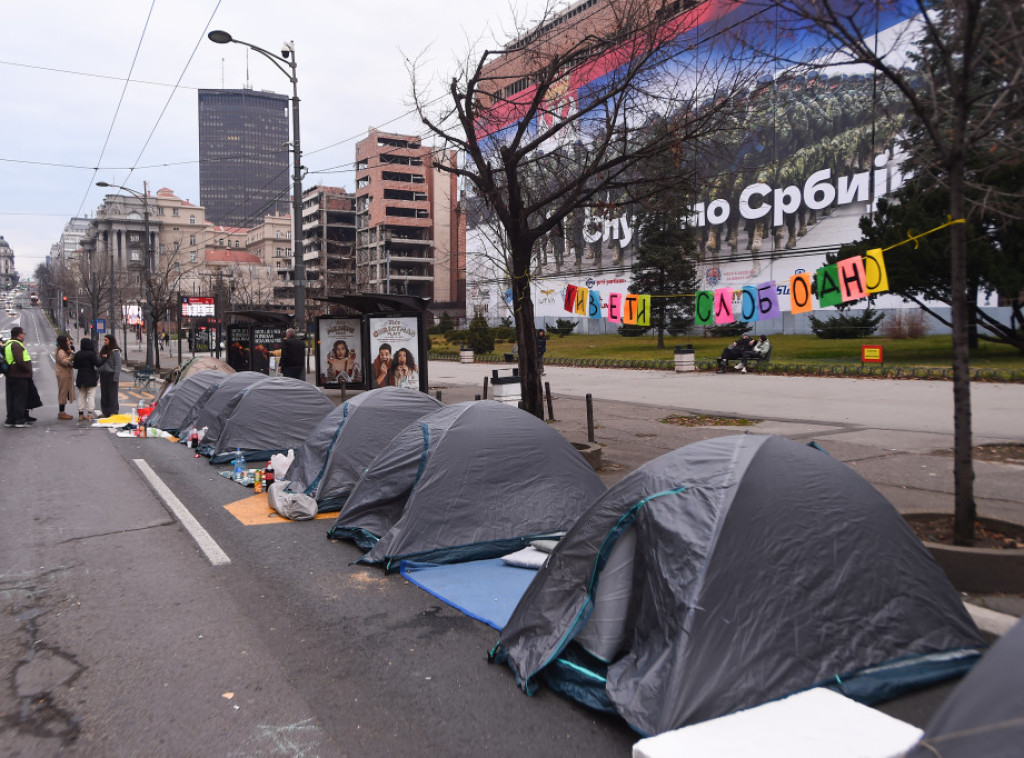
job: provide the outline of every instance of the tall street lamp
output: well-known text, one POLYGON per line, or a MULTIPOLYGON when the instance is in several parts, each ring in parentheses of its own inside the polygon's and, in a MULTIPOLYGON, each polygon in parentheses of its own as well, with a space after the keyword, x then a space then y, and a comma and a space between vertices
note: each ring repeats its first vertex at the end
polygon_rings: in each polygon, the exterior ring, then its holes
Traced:
MULTIPOLYGON (((146 298, 145 321, 147 348, 146 367, 150 369, 155 363, 155 321, 153 311, 153 290, 152 286, 153 272, 153 262, 152 249, 150 241, 150 221, 148 201, 148 182, 143 182, 144 189, 142 193, 123 186, 100 181, 95 184, 99 187, 120 189, 140 199, 143 205, 144 229, 144 254, 146 289, 146 298)), ((111 270, 111 285, 113 293, 114 275, 112 265, 111 270)))
POLYGON ((293 262, 293 274, 295 286, 294 304, 297 327, 304 332, 306 328, 306 279, 302 245, 302 218, 301 155, 299 117, 299 100, 297 92, 297 66, 293 41, 283 43, 281 54, 277 55, 253 44, 232 37, 228 32, 221 30, 214 30, 207 35, 210 40, 219 44, 235 43, 243 45, 259 53, 268 59, 283 73, 289 78, 293 88, 293 95, 291 99, 293 142, 293 262))

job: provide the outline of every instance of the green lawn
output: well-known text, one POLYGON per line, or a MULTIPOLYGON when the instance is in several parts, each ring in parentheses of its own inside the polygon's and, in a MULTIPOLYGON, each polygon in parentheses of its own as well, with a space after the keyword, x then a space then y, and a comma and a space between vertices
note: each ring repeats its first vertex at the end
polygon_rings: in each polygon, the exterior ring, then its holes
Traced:
MULTIPOLYGON (((848 340, 826 340, 806 335, 771 335, 770 339, 773 346, 772 363, 809 363, 823 365, 859 365, 861 360, 861 345, 882 345, 885 365, 945 368, 951 365, 952 341, 951 336, 932 336, 915 339, 887 339, 876 337, 848 340)), ((631 338, 614 335, 570 335, 566 337, 548 337, 547 357, 552 358, 600 358, 630 360, 672 359, 675 345, 692 345, 698 360, 714 358, 731 342, 731 338, 666 337, 666 349, 657 350, 655 336, 631 338)), ((1010 369, 1024 369, 1024 356, 1010 347, 983 342, 971 354, 971 366, 975 368, 1010 369)), ((438 336, 432 336, 434 352, 458 352, 459 344, 450 345, 438 336)), ((495 352, 499 355, 512 349, 511 343, 496 343, 495 352)))

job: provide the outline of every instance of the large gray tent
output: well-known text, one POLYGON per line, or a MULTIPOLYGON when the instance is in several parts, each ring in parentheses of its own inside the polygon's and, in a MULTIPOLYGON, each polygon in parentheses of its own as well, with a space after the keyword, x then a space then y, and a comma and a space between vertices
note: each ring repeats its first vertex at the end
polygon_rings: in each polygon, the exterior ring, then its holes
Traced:
POLYGON ((976 660, 984 641, 949 581, 890 503, 850 468, 818 449, 775 436, 737 435, 695 443, 652 460, 623 479, 589 509, 558 544, 521 599, 492 652, 492 660, 508 662, 521 687, 531 692, 540 680, 587 705, 617 713, 641 733, 654 734, 724 715, 819 685, 829 686, 868 704, 964 672, 976 660))
POLYGON ((168 431, 173 434, 177 433, 185 416, 208 388, 222 382, 228 375, 217 370, 201 370, 176 383, 161 397, 146 423, 150 426, 168 431))
POLYGON ((247 460, 268 460, 272 454, 298 448, 319 423, 335 406, 320 390, 301 380, 285 377, 274 377, 252 384, 242 392, 226 420, 215 443, 211 443, 210 463, 222 463, 233 459, 236 449, 241 449, 247 460))
POLYGON ((382 387, 356 396, 336 408, 324 418, 299 449, 287 473, 288 485, 284 492, 296 493, 317 500, 319 512, 338 511, 368 466, 396 435, 416 420, 443 407, 442 403, 421 392, 393 387, 382 387))
POLYGON ((394 570, 404 558, 445 563, 496 557, 520 548, 533 539, 564 532, 606 488, 576 449, 546 423, 519 409, 492 401, 477 401, 450 405, 420 419, 398 434, 371 464, 352 492, 328 536, 352 539, 365 548, 372 548, 363 560, 394 570))
POLYGON ((181 430, 184 439, 192 427, 198 430, 206 430, 199 451, 204 455, 210 455, 227 419, 247 388, 257 383, 268 380, 267 376, 259 372, 243 371, 231 375, 225 378, 205 402, 191 427, 181 430))
POLYGON ((1024 644, 1024 621, 1019 620, 1010 631, 989 650, 978 664, 958 686, 929 722, 920 743, 906 754, 907 758, 1015 758, 1024 752, 1024 644))

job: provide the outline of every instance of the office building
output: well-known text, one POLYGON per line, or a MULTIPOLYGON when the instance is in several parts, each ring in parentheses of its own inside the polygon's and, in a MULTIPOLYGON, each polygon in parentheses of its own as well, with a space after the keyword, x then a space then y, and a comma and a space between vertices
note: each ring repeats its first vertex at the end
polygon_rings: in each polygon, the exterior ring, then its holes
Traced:
POLYGON ((200 177, 200 203, 206 210, 207 219, 216 224, 235 227, 253 227, 269 214, 290 212, 290 187, 288 97, 265 91, 219 89, 211 90, 203 89, 198 92, 200 177))
POLYGON ((458 198, 456 176, 441 169, 443 163, 456 161, 455 153, 438 152, 422 145, 418 137, 372 131, 356 145, 356 268, 357 286, 360 291, 421 296, 432 300, 432 311, 448 310, 450 315, 463 314, 465 306, 465 221, 458 198))

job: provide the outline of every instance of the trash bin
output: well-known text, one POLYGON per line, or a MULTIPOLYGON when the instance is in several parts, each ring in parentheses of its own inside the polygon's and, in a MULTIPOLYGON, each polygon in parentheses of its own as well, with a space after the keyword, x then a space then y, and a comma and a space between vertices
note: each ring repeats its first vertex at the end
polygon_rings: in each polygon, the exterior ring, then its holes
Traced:
POLYGON ((460 349, 460 363, 465 364, 474 363, 474 352, 470 346, 462 345, 460 349))
POLYGON ((678 373, 685 372, 691 372, 695 370, 695 351, 690 344, 685 347, 681 346, 676 346, 674 350, 675 371, 678 373))
POLYGON ((491 379, 492 397, 495 401, 515 406, 517 407, 522 398, 521 380, 518 368, 500 370, 493 370, 491 379), (510 371, 511 375, 501 376, 499 371, 510 371))

